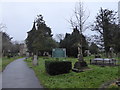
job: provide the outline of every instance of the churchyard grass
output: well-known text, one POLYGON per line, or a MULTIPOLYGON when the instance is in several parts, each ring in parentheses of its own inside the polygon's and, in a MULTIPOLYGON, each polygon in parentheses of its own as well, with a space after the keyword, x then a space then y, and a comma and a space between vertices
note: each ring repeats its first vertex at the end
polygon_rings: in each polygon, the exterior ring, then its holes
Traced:
MULTIPOLYGON (((48 75, 45 71, 45 60, 53 60, 53 58, 44 59, 44 57, 40 57, 38 60, 39 65, 38 66, 34 66, 33 67, 32 62, 31 58, 30 58, 24 61, 29 62, 27 63, 29 67, 30 67, 35 71, 36 75, 40 81, 42 85, 46 88, 98 88, 104 83, 108 81, 117 79, 119 75, 118 70, 118 66, 113 67, 108 66, 102 67, 94 65, 90 65, 89 63, 89 59, 91 59, 94 57, 86 57, 84 58, 88 64, 88 67, 92 69, 84 72, 77 73, 72 71, 70 73, 64 74, 53 76, 48 75)), ((62 58, 59 60, 67 60, 72 62, 72 68, 74 64, 77 60, 77 58, 65 58, 67 59, 62 58)))
POLYGON ((2 58, 0 56, 0 73, 2 70, 2 58))

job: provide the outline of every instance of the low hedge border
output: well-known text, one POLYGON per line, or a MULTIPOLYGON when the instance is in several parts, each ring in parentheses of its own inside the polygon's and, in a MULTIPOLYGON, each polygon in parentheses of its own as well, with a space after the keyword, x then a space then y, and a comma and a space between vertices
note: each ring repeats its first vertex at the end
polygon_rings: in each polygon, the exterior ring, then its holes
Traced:
POLYGON ((57 75, 67 73, 69 73, 72 68, 72 62, 68 61, 45 61, 45 66, 46 72, 50 75, 57 75))

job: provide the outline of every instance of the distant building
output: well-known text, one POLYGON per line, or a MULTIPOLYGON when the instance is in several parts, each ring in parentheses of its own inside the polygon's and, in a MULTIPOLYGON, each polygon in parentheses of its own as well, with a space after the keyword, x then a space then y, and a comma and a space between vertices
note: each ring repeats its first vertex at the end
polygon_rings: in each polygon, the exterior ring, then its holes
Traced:
POLYGON ((118 3, 118 11, 119 23, 120 25, 120 0, 118 3))
POLYGON ((26 55, 27 51, 27 48, 26 43, 25 45, 24 43, 20 45, 20 51, 19 52, 20 56, 22 56, 26 55))

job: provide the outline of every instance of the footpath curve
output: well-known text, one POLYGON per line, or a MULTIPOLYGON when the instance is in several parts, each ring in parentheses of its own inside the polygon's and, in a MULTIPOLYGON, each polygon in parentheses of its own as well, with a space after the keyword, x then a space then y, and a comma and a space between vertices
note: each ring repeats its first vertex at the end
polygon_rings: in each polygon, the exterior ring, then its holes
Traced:
POLYGON ((39 81, 35 75, 34 71, 28 67, 25 61, 23 60, 26 58, 20 58, 22 59, 18 59, 10 63, 5 69, 2 73, 2 88, 44 88, 40 85, 39 81))

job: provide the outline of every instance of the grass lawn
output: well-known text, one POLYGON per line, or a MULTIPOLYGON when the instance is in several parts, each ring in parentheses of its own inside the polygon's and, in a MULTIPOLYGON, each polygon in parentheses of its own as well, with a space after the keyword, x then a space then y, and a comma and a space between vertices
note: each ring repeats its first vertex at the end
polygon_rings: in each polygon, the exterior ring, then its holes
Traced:
POLYGON ((13 61, 19 58, 22 58, 17 56, 15 57, 10 58, 4 57, 0 58, 0 72, 4 70, 7 65, 13 61))
POLYGON ((0 73, 2 70, 2 58, 0 56, 0 73))
MULTIPOLYGON (((29 67, 33 68, 34 72, 35 70, 36 75, 40 81, 43 86, 47 88, 98 88, 104 83, 108 81, 113 80, 118 78, 118 76, 120 76, 118 72, 118 66, 114 67, 107 66, 103 67, 93 65, 89 65, 88 63, 88 66, 93 70, 89 70, 84 72, 76 73, 71 71, 70 73, 66 74, 64 74, 53 76, 48 75, 45 71, 45 60, 53 60, 53 58, 45 59, 42 57, 40 57, 39 60, 39 65, 37 66, 32 66, 31 59, 26 60, 28 63, 29 67)), ((67 58, 65 59, 72 62, 72 67, 74 64, 77 60, 76 58, 75 58, 67 58)), ((86 62, 89 63, 89 59, 91 59, 94 57, 85 57, 86 62)))

